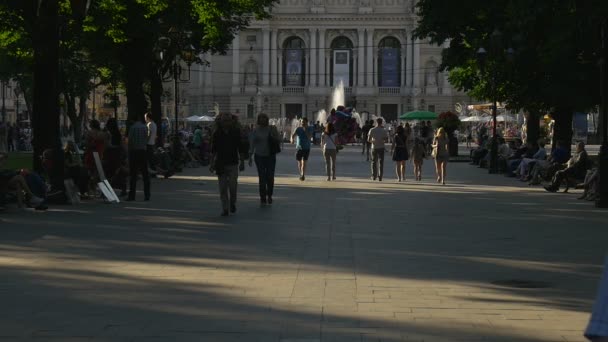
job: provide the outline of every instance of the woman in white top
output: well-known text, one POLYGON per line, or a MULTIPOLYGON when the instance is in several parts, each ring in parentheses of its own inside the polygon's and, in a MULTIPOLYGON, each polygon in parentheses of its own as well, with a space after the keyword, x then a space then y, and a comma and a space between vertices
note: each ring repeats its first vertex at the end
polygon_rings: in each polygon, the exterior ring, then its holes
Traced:
POLYGON ((337 137, 337 134, 332 123, 327 123, 324 131, 321 137, 321 144, 326 165, 327 181, 336 180, 336 168, 337 146, 335 142, 337 137))

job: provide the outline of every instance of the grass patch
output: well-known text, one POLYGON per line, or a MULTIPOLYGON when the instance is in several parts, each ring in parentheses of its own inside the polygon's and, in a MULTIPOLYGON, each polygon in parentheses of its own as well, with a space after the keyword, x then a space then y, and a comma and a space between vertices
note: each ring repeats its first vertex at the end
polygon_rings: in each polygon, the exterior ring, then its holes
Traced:
POLYGON ((5 166, 6 169, 16 170, 17 169, 27 169, 32 170, 32 153, 17 153, 11 152, 5 166))

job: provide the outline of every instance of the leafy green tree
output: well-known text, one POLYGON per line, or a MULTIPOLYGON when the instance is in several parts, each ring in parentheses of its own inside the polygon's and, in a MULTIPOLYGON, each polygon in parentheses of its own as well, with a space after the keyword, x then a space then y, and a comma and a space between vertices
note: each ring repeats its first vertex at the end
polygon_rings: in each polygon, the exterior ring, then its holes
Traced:
POLYGON ((571 141, 572 112, 589 110, 599 103, 599 82, 597 68, 599 44, 599 23, 608 13, 608 5, 603 1, 553 0, 537 2, 532 5, 526 0, 513 0, 448 2, 433 0, 420 0, 417 5, 420 20, 415 35, 439 44, 449 41, 449 47, 444 51, 442 69, 450 71, 450 82, 461 90, 467 91, 479 99, 495 99, 506 102, 512 109, 523 109, 530 113, 531 133, 529 130, 529 140, 535 140, 538 135, 537 119, 542 112, 552 112, 555 121, 555 140, 571 141), (479 67, 476 51, 483 46, 489 53, 484 69, 479 67), (507 52, 510 47, 515 52, 510 61, 507 52))

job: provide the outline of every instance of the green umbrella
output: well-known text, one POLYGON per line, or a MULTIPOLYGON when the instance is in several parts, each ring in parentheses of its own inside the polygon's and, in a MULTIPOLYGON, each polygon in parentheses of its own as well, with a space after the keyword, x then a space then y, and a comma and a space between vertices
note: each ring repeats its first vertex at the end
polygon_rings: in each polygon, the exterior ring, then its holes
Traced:
POLYGON ((428 111, 413 111, 405 114, 402 114, 399 118, 399 119, 404 120, 436 120, 438 116, 436 113, 428 111))

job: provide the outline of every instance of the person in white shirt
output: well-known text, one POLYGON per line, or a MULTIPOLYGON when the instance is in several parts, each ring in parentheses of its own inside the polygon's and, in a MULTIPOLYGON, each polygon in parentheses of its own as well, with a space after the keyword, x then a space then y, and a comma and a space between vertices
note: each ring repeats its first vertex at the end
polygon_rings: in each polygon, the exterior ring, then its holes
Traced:
POLYGON ((149 163, 149 167, 153 172, 153 173, 157 171, 156 162, 154 156, 156 142, 157 132, 157 125, 153 120, 150 113, 145 113, 145 119, 148 132, 147 137, 147 158, 149 163))
POLYGON ((324 131, 321 137, 321 144, 326 165, 327 181, 336 180, 336 168, 337 146, 335 142, 337 134, 332 123, 327 123, 324 131))
POLYGON ((385 148, 385 144, 388 140, 389 137, 387 132, 383 126, 383 121, 380 117, 377 120, 377 126, 371 129, 368 135, 368 142, 371 143, 372 153, 372 160, 371 164, 372 180, 376 180, 377 177, 379 181, 382 181, 383 173, 384 162, 385 148))

